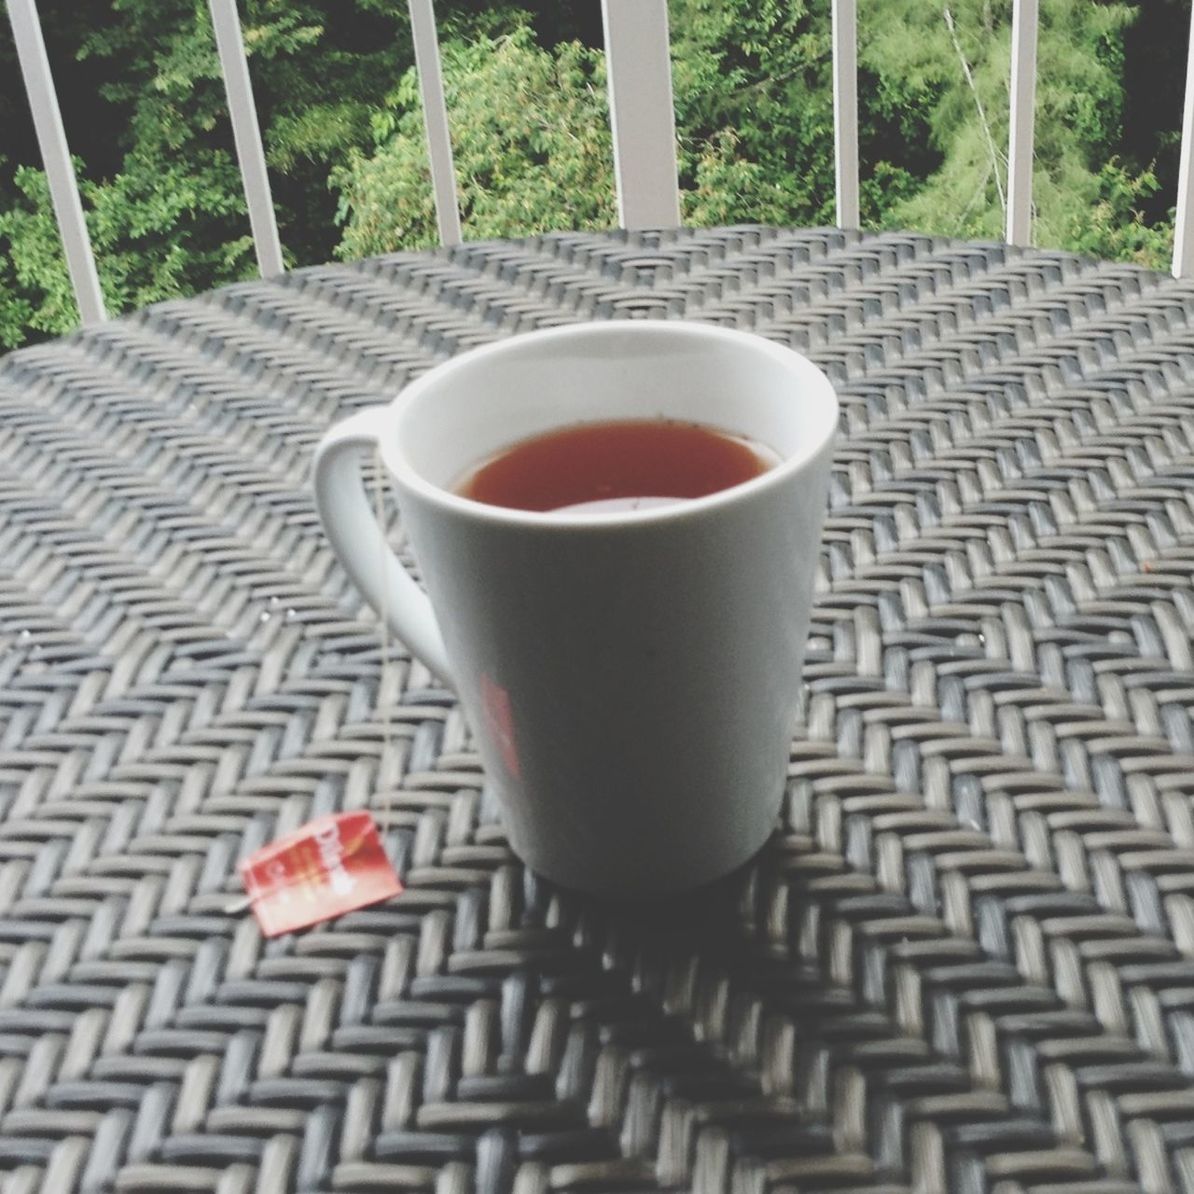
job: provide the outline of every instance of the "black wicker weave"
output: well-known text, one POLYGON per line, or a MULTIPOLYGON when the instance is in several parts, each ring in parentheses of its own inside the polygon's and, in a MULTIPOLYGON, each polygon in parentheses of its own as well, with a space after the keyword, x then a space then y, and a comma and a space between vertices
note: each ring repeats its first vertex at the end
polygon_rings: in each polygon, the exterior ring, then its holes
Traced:
POLYGON ((425 1191, 429 1194, 654 1191, 897 1194, 1121 1194, 1194 1189, 1194 286, 1123 265, 912 236, 738 228, 659 235, 560 235, 318 268, 158 307, 0 361, 0 1189, 3 1193, 425 1191), (305 481, 313 443, 339 415, 385 398, 436 359, 513 332, 586 318, 688 318, 749 327, 812 356, 838 385, 845 415, 783 823, 756 866, 709 892, 653 908, 602 906, 538 882, 509 854, 454 698, 403 656, 383 671, 375 624, 332 559, 305 481), (372 807, 408 889, 398 900, 268 942, 238 902, 237 858, 319 813, 372 807))

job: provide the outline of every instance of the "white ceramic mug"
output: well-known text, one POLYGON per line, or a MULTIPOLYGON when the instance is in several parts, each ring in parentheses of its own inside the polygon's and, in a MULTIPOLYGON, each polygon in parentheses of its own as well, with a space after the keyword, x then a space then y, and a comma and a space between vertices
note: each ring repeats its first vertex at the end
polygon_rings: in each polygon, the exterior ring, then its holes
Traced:
POLYGON ((803 356, 749 333, 678 321, 612 321, 528 333, 465 353, 427 372, 389 403, 353 415, 327 433, 314 457, 316 503, 332 544, 355 583, 413 652, 455 689, 474 730, 488 777, 496 787, 511 846, 532 868, 563 885, 606 895, 635 897, 676 891, 726 875, 756 853, 774 826, 785 783, 838 410, 831 382, 803 356), (638 417, 697 421, 748 437, 774 450, 781 463, 747 482, 702 498, 623 513, 526 512, 466 500, 451 488, 477 463, 525 437, 580 423, 638 417), (360 479, 360 459, 378 446, 396 488, 399 510, 427 589, 425 594, 384 544, 360 479))

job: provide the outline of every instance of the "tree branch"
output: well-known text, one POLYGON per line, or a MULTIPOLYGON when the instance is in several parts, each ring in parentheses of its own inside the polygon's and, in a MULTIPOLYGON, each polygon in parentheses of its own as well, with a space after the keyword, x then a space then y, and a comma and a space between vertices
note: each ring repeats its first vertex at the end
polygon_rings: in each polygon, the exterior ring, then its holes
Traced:
POLYGON ((957 35, 953 16, 948 3, 943 6, 943 16, 955 50, 958 56, 965 79, 973 95, 982 130, 987 144, 1001 209, 1005 218, 1007 210, 1006 198, 999 170, 999 155, 972 72, 957 35))

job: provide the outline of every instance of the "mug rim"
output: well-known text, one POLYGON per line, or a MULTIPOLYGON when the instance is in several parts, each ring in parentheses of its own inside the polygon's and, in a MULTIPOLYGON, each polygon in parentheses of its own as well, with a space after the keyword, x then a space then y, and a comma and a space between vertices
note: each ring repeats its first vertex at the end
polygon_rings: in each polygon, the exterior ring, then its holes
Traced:
POLYGON ((595 320, 520 333, 464 351, 432 367, 405 387, 385 406, 391 429, 400 421, 406 409, 419 401, 427 391, 449 381, 453 373, 475 365, 481 359, 517 353, 531 340, 539 344, 615 334, 637 336, 658 335, 660 331, 704 340, 718 339, 758 352, 800 375, 799 382, 809 387, 809 399, 825 408, 825 427, 797 451, 755 477, 703 496, 636 510, 606 511, 536 511, 495 505, 462 495, 427 480, 411 461, 399 435, 384 436, 379 444, 383 462, 399 484, 439 508, 485 522, 528 528, 565 530, 610 529, 622 526, 656 526, 728 506, 781 486, 821 456, 836 438, 841 407, 830 379, 816 364, 798 352, 752 332, 692 320, 674 319, 618 320, 595 320))

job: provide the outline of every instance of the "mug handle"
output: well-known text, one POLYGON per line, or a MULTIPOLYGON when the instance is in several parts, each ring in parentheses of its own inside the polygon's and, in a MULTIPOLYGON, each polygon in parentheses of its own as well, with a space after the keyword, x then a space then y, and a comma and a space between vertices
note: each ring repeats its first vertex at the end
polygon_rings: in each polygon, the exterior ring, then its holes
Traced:
POLYGON ((442 636, 429 599, 391 550, 367 498, 359 469, 367 451, 376 450, 389 408, 379 405, 357 412, 330 429, 317 446, 313 461, 313 486, 316 506, 329 540, 346 571, 372 607, 421 662, 449 684, 453 683, 442 636))

